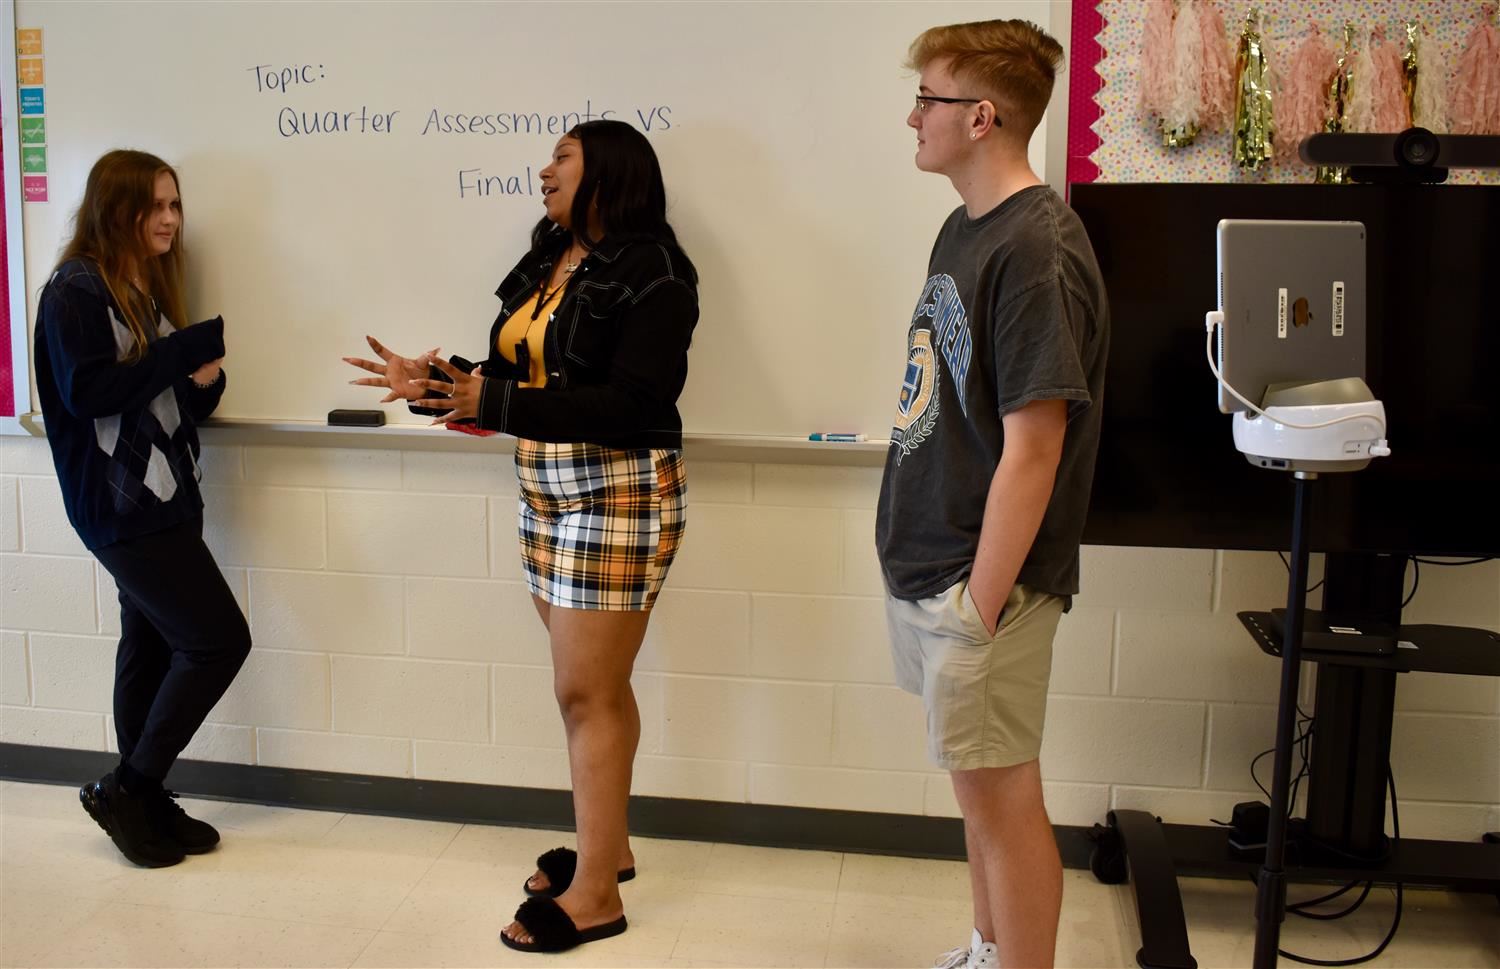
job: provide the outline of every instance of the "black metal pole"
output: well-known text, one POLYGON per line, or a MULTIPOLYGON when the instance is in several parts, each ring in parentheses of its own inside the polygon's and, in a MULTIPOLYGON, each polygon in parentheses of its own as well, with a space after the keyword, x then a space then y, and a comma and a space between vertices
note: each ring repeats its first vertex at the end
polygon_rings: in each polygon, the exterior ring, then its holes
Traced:
POLYGON ((1271 969, 1277 965, 1280 929, 1285 917, 1286 881, 1284 863, 1292 753, 1295 737, 1309 552, 1308 545, 1310 492, 1316 472, 1295 472, 1295 494, 1287 607, 1282 639, 1282 667, 1268 833, 1265 857, 1259 876, 1256 909, 1257 928, 1253 964, 1256 969, 1271 969))

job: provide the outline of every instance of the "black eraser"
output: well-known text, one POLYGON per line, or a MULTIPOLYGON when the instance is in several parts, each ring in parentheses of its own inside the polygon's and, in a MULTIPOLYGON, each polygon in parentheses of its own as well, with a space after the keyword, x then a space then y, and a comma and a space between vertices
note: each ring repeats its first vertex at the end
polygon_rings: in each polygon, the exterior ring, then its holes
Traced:
POLYGON ((372 427, 384 426, 385 421, 384 411, 372 409, 333 409, 328 414, 327 421, 328 425, 343 426, 372 427))

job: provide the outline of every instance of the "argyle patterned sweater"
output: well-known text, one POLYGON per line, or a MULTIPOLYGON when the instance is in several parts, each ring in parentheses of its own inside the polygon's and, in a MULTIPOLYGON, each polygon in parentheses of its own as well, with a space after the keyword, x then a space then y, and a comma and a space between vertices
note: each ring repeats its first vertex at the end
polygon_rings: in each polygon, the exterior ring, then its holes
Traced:
POLYGON ((40 295, 35 336, 35 374, 46 433, 52 451, 67 515, 86 547, 91 550, 172 527, 201 515, 203 504, 199 488, 197 423, 210 416, 227 385, 223 375, 207 388, 199 388, 190 376, 199 366, 224 356, 222 317, 177 330, 160 314, 143 356, 133 364, 125 361, 135 340, 95 263, 77 258, 59 266, 40 295))

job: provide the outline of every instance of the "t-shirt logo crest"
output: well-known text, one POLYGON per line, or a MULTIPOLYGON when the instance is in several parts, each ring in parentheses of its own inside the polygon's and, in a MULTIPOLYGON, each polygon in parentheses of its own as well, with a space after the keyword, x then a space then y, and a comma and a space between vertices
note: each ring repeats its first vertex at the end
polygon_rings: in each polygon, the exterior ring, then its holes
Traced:
POLYGON ((892 441, 898 448, 897 461, 913 451, 929 436, 937 420, 939 409, 938 384, 941 378, 931 340, 931 332, 924 327, 914 326, 911 331, 908 359, 898 402, 898 410, 892 433, 892 441))

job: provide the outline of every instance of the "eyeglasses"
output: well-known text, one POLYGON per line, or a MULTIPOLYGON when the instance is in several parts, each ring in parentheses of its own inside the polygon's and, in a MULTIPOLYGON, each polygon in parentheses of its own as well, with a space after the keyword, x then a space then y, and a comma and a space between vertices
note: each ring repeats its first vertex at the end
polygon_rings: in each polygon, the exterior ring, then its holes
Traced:
MULTIPOLYGON (((916 106, 919 114, 925 115, 931 103, 949 104, 962 103, 981 103, 988 99, 954 98, 917 94, 915 98, 916 106)), ((1004 125, 998 114, 994 118, 994 127, 998 129, 1004 125)))
POLYGON ((926 95, 917 94, 915 98, 917 109, 924 114, 931 103, 951 104, 960 103, 980 103, 982 99, 957 98, 926 95))

